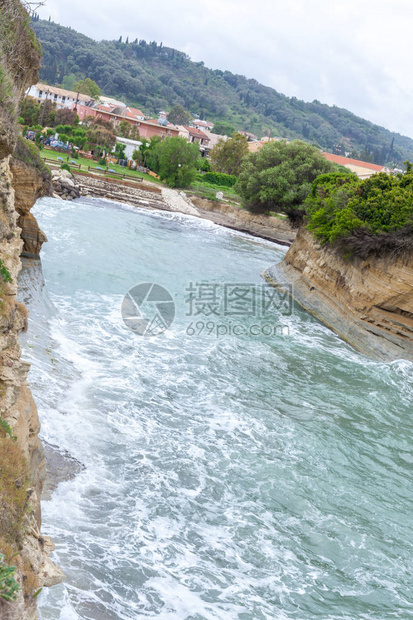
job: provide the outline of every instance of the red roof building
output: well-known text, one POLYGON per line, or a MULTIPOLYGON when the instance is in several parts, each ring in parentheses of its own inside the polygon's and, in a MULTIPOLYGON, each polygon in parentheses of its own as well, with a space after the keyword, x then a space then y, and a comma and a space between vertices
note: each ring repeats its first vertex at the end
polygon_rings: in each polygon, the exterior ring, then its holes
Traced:
POLYGON ((345 157, 325 152, 320 153, 329 161, 344 166, 356 174, 360 178, 368 178, 374 174, 380 172, 390 173, 390 170, 384 166, 345 157))
POLYGON ((157 135, 163 138, 175 136, 179 136, 179 130, 168 122, 168 126, 164 126, 153 120, 140 120, 136 117, 132 117, 132 115, 127 115, 127 108, 111 108, 111 111, 106 110, 107 106, 102 106, 92 107, 78 104, 71 107, 76 110, 81 121, 88 117, 91 117, 96 120, 102 120, 110 122, 115 126, 125 120, 133 126, 137 126, 141 137, 151 138, 153 136, 157 135))
POLYGON ((184 126, 184 128, 188 133, 189 137, 188 141, 193 143, 197 141, 200 145, 208 147, 210 141, 208 136, 201 130, 194 127, 186 126, 184 126))

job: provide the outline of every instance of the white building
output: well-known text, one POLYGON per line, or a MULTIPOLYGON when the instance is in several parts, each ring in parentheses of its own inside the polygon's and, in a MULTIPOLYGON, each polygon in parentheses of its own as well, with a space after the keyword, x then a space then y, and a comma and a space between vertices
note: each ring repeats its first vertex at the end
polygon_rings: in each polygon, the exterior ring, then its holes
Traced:
POLYGON ((139 148, 142 144, 142 142, 121 137, 117 136, 117 142, 126 145, 125 151, 125 155, 128 160, 132 159, 133 152, 136 150, 139 150, 139 148))
POLYGON ((46 100, 50 100, 55 103, 58 109, 69 108, 69 110, 76 101, 83 104, 93 101, 90 96, 78 93, 64 89, 55 87, 40 83, 32 86, 26 93, 27 95, 36 99, 40 104, 46 100))

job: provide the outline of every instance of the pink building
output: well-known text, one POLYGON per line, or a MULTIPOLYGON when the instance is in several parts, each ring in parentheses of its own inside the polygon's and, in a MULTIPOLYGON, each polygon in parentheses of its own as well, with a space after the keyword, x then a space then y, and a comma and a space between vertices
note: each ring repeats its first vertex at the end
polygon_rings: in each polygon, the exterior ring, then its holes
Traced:
POLYGON ((142 120, 141 111, 130 108, 124 108, 99 105, 94 107, 78 104, 74 104, 71 109, 76 109, 78 115, 81 121, 84 121, 87 117, 91 117, 95 120, 102 120, 111 122, 116 128, 123 120, 138 128, 140 136, 149 139, 156 135, 162 138, 178 136, 180 131, 173 125, 169 123, 166 125, 161 124, 156 120, 142 120))

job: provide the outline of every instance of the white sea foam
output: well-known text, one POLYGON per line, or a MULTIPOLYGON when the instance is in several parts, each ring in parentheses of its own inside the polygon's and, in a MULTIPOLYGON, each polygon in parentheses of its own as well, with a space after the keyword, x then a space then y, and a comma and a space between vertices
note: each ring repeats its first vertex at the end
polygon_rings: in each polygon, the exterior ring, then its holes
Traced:
POLYGON ((33 364, 30 379, 41 417, 44 438, 68 451, 85 466, 75 479, 61 483, 50 501, 43 503, 43 530, 57 542, 56 556, 67 576, 67 582, 39 595, 40 618, 104 620, 150 618, 185 620, 218 619, 377 619, 383 610, 394 618, 408 618, 412 608, 410 564, 412 494, 410 488, 412 365, 407 363, 381 364, 365 360, 300 309, 292 317, 279 317, 290 327, 290 336, 273 340, 230 336, 221 339, 186 335, 187 318, 178 312, 171 330, 157 338, 139 338, 125 328, 119 312, 122 296, 133 283, 163 281, 178 297, 190 277, 218 281, 259 281, 259 273, 274 260, 274 246, 256 243, 193 218, 124 208, 120 211, 101 203, 76 201, 68 206, 49 199, 40 201, 36 215, 50 238, 43 259, 46 282, 56 312, 45 319, 38 303, 31 303, 33 314, 24 353, 33 364))

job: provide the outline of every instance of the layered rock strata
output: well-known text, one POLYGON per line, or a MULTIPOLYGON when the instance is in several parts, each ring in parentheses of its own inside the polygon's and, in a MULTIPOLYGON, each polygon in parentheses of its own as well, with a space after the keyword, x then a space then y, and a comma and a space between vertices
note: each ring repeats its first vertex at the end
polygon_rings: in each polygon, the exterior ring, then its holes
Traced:
POLYGON ((263 275, 270 282, 281 287, 287 283, 292 284, 294 298, 306 309, 357 350, 379 360, 413 359, 413 256, 393 256, 385 258, 372 257, 365 260, 345 260, 333 249, 320 246, 308 231, 301 230, 282 262, 267 270, 263 275))
POLYGON ((42 245, 47 241, 46 235, 39 227, 36 219, 31 212, 31 210, 37 200, 45 195, 49 195, 51 190, 50 186, 38 172, 34 167, 15 158, 11 158, 10 163, 10 167, 13 177, 12 183, 15 193, 14 202, 18 217, 17 224, 21 230, 21 237, 23 241, 22 256, 29 258, 39 258, 42 245))

